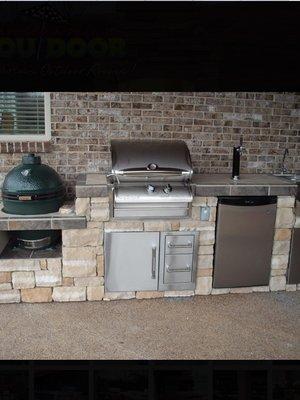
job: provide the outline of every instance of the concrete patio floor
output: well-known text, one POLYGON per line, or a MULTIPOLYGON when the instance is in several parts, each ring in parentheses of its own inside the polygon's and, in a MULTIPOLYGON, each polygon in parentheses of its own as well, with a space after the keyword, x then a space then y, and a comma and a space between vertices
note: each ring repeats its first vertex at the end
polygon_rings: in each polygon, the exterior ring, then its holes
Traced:
POLYGON ((129 300, 105 302, 60 303, 42 304, 20 304, 0 305, 0 359, 246 359, 300 359, 300 292, 269 293, 237 294, 189 298, 141 300, 129 300))

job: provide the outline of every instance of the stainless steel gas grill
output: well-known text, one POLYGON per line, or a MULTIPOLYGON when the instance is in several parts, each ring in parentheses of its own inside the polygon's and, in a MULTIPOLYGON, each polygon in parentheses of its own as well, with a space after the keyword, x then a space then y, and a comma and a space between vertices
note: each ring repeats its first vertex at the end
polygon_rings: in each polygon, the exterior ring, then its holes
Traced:
POLYGON ((190 207, 193 197, 190 182, 193 173, 189 151, 184 141, 175 141, 169 142, 157 140, 145 141, 111 140, 112 170, 108 177, 114 184, 113 191, 113 217, 118 218, 163 218, 184 217, 188 216, 190 207))

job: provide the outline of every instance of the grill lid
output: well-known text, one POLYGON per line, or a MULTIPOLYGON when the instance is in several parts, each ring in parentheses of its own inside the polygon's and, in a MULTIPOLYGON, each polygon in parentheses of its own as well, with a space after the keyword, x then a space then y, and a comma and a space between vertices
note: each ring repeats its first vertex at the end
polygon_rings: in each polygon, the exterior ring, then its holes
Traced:
POLYGON ((148 177, 153 177, 158 178, 166 175, 178 180, 186 180, 191 178, 193 171, 189 151, 187 145, 182 141, 174 141, 170 142, 158 140, 137 141, 119 140, 111 140, 112 167, 112 173, 122 179, 122 177, 129 179, 140 180, 144 180, 148 177))

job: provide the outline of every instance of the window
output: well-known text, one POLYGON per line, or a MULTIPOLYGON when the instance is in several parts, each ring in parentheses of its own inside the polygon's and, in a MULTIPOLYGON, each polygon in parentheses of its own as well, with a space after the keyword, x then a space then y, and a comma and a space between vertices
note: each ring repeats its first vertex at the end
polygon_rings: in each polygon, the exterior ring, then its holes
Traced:
POLYGON ((50 129, 50 94, 43 92, 0 92, 0 142, 26 141, 49 141, 51 136, 50 129))

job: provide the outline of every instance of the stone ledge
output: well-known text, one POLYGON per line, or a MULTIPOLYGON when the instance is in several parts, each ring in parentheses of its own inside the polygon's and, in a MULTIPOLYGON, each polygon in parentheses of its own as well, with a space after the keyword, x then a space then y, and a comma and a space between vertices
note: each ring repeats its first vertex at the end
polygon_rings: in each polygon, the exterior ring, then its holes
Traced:
POLYGON ((0 230, 6 231, 21 230, 41 230, 48 229, 52 230, 65 229, 85 229, 87 225, 86 216, 79 216, 74 213, 74 211, 65 213, 63 208, 62 212, 34 215, 23 215, 7 214, 2 211, 2 203, 0 203, 0 230))

